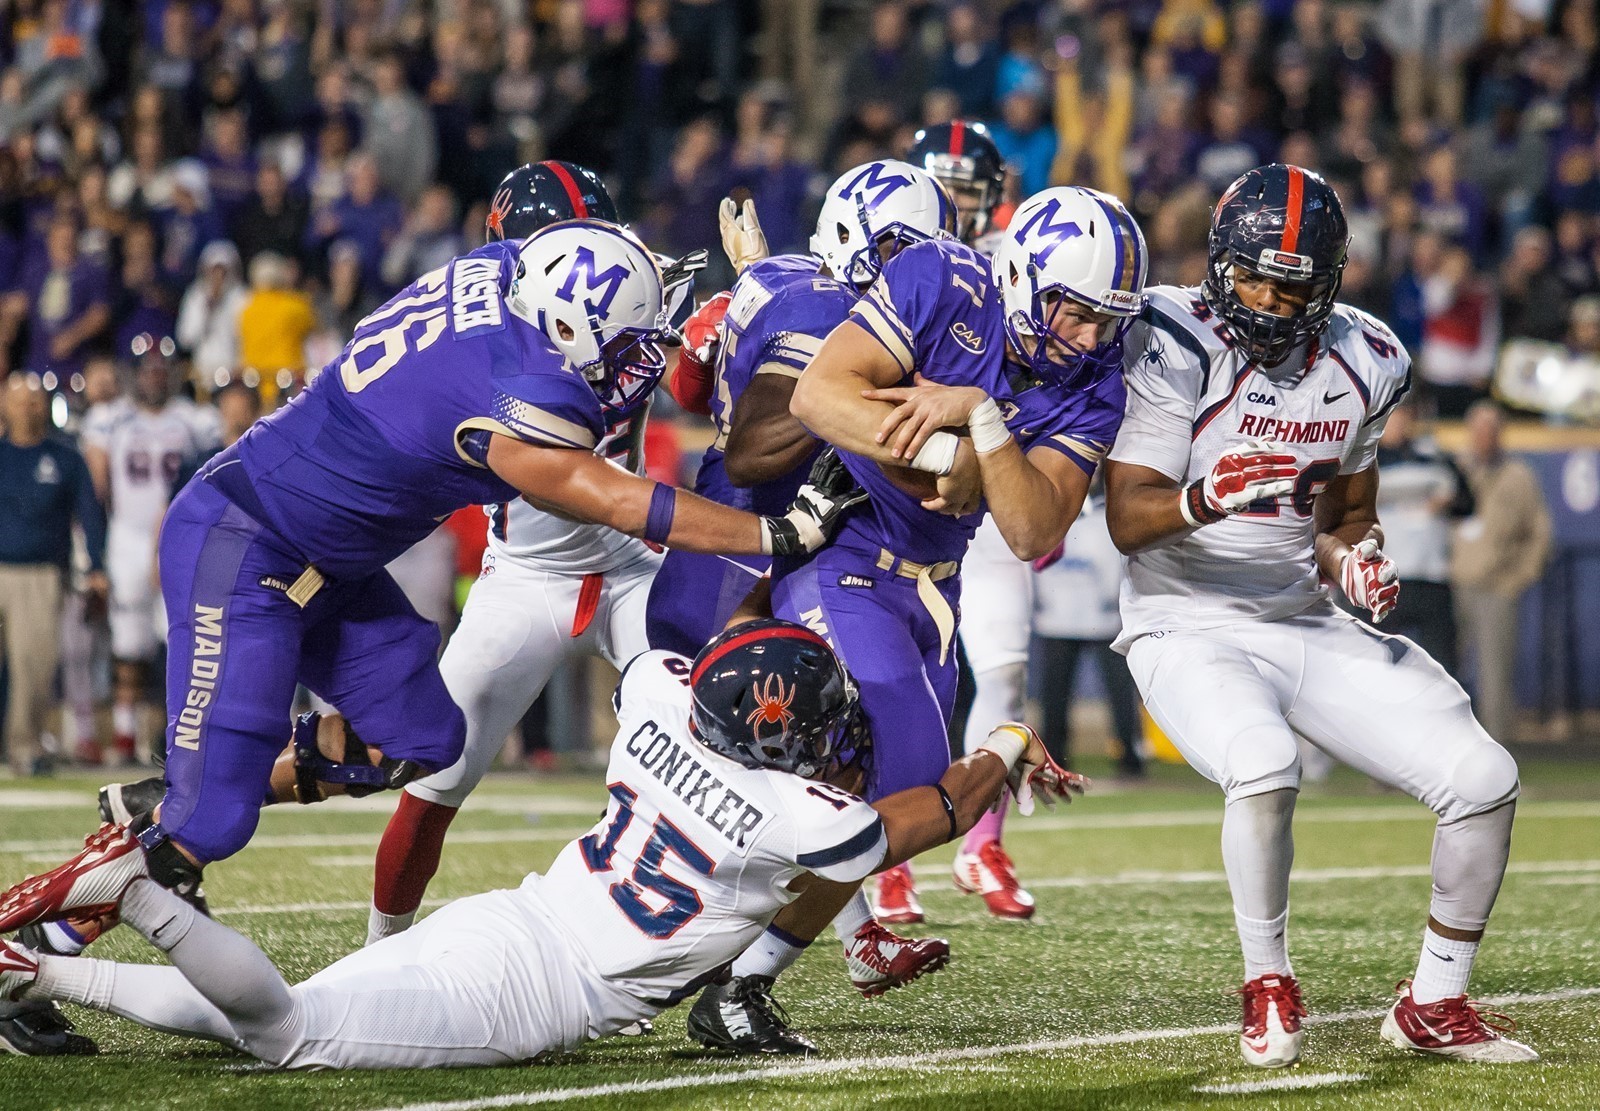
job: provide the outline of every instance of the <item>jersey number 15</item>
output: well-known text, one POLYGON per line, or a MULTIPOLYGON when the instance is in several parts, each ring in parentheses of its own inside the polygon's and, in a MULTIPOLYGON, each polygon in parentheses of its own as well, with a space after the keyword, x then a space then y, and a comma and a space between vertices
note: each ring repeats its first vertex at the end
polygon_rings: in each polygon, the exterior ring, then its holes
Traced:
MULTIPOLYGON (((699 874, 710 877, 716 864, 667 818, 658 817, 630 875, 612 884, 608 893, 621 911, 643 934, 659 941, 670 937, 700 913, 704 906, 697 891, 662 872, 662 864, 669 851, 699 874), (661 910, 654 910, 643 900, 643 890, 648 890, 666 901, 661 910)), ((579 840, 580 852, 590 872, 610 871, 619 841, 633 821, 637 792, 619 782, 607 786, 618 807, 614 818, 601 834, 591 834, 579 840)))

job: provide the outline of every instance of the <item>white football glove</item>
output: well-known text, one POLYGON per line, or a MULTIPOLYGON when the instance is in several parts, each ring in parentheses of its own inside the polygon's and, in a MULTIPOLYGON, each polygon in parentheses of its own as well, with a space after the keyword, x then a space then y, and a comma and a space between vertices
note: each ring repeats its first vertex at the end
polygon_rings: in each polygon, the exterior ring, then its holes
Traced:
POLYGON ((1072 794, 1082 794, 1090 782, 1086 777, 1063 768, 1053 760, 1035 730, 1021 722, 1003 722, 990 731, 988 742, 981 747, 1007 761, 1009 769, 1006 782, 1023 816, 1032 815, 1036 796, 1052 809, 1059 798, 1070 803, 1072 794))
POLYGON ((1347 552, 1340 564, 1340 585, 1351 604, 1365 609, 1370 613, 1374 624, 1380 623, 1396 606, 1400 591, 1397 567, 1383 553, 1376 539, 1369 538, 1354 546, 1347 552))
POLYGON ((1180 511, 1188 523, 1195 527, 1215 523, 1242 511, 1255 501, 1277 498, 1292 492, 1299 469, 1295 457, 1280 444, 1266 440, 1252 439, 1221 456, 1208 475, 1184 488, 1180 498, 1180 511))
POLYGON ((751 264, 769 256, 770 250, 758 219, 753 199, 746 199, 741 209, 732 198, 724 198, 720 203, 718 215, 721 238, 725 253, 737 272, 741 273, 751 264))

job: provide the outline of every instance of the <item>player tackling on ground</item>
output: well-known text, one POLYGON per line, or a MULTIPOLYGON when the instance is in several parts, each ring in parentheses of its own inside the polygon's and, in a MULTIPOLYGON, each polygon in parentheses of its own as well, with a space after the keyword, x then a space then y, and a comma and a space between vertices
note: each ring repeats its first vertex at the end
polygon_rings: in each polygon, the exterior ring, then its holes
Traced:
POLYGON ((1375 456, 1384 421, 1409 386, 1409 359, 1387 326, 1336 302, 1348 236, 1338 196, 1319 176, 1297 167, 1271 164, 1248 172, 1226 190, 1213 215, 1208 276, 1199 288, 1157 287, 1127 350, 1128 410, 1107 468, 1108 519, 1113 539, 1129 559, 1119 640, 1147 708, 1188 761, 1226 793, 1221 846, 1246 964, 1240 1049, 1246 1063, 1266 1067, 1289 1066, 1300 1057, 1305 1009, 1287 952, 1288 884, 1293 854, 1291 823, 1300 775, 1296 737, 1424 802, 1440 816, 1432 854, 1433 897, 1418 969, 1383 1023, 1382 1037, 1398 1046, 1478 1061, 1527 1061, 1538 1055, 1489 1026, 1466 998, 1467 979, 1506 867, 1518 781, 1514 760, 1476 723, 1463 688, 1411 641, 1383 634, 1334 608, 1320 579, 1338 582, 1351 601, 1381 622, 1399 593, 1396 569, 1381 551, 1375 456))
MULTIPOLYGON (((143 854, 123 854, 105 878, 104 898, 120 901, 123 920, 168 956, 172 967, 43 955, 0 940, 0 997, 54 998, 109 1011, 153 1028, 218 1041, 287 1068, 384 1068, 513 1064, 613 1033, 674 1005, 717 976, 784 906, 813 886, 855 884, 871 872, 956 838, 1008 784, 1026 807, 1036 792, 1049 802, 1078 788, 1076 778, 1055 766, 1028 727, 1003 723, 982 747, 945 771, 937 785, 906 790, 872 805, 817 778, 831 770, 855 707, 855 688, 822 638, 799 626, 768 620, 734 627, 694 659, 656 650, 632 660, 617 688, 618 731, 608 768, 609 806, 591 833, 567 845, 544 875, 532 874, 517 888, 455 901, 404 933, 385 938, 292 987, 252 941, 200 913, 148 876, 143 854)), ((747 990, 754 1020, 771 1019, 770 1000, 747 990)))

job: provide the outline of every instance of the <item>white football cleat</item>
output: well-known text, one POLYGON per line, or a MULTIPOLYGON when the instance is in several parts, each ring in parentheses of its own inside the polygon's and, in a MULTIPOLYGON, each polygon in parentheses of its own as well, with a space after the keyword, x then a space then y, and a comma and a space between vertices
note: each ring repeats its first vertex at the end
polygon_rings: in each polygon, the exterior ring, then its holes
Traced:
POLYGON ((1382 1039, 1399 1048, 1464 1060, 1498 1063, 1532 1062, 1539 1059, 1539 1054, 1528 1046, 1504 1035, 1515 1031, 1515 1023, 1504 1015, 1480 1010, 1463 995, 1421 1005, 1412 999, 1410 981, 1402 981, 1398 987, 1400 997, 1385 1017, 1381 1029, 1382 1039))
POLYGON ((37 977, 39 968, 37 956, 27 948, 16 943, 0 939, 0 1000, 14 1001, 20 998, 22 993, 37 977))
POLYGON ((1268 974, 1246 983, 1240 992, 1243 998, 1243 1017, 1240 1044, 1241 1056, 1246 1063, 1260 1068, 1281 1068, 1294 1064, 1300 1057, 1303 1039, 1302 1022, 1307 1013, 1302 1001, 1298 981, 1291 975, 1268 974))

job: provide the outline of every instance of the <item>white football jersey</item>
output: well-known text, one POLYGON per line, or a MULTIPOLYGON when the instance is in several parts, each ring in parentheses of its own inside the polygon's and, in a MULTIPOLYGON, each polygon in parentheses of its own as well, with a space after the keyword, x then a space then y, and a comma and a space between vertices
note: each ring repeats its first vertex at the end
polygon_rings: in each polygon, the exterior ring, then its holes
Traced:
POLYGON ((191 414, 192 404, 174 398, 156 413, 135 404, 109 412, 85 427, 85 440, 106 451, 109 465, 109 517, 112 528, 151 534, 157 532, 185 462, 191 462, 203 452, 215 447, 215 439, 203 439, 202 427, 191 414))
POLYGON ((1252 439, 1272 440, 1295 456, 1301 473, 1294 491, 1207 526, 1184 532, 1129 557, 1121 601, 1123 628, 1118 647, 1143 634, 1163 629, 1212 627, 1242 620, 1273 620, 1301 612, 1326 596, 1314 558, 1314 500, 1333 478, 1371 468, 1386 416, 1409 389, 1410 359, 1390 329, 1367 313, 1339 304, 1322 335, 1276 368, 1262 369, 1237 352, 1196 288, 1149 288, 1150 308, 1132 330, 1126 345, 1127 412, 1110 459, 1151 468, 1185 485, 1207 475, 1221 455, 1252 439))
MULTIPOLYGON (((488 544, 497 557, 519 561, 536 569, 572 575, 583 575, 610 571, 643 557, 648 551, 643 541, 603 525, 582 522, 519 500, 486 507, 489 520, 488 544)), ((629 418, 612 423, 606 436, 594 451, 621 468, 643 473, 642 441, 645 415, 643 410, 629 418)))
POLYGON ((543 877, 529 877, 539 896, 572 930, 576 944, 612 989, 662 1009, 697 991, 705 976, 740 954, 796 895, 787 886, 807 871, 845 884, 865 878, 881 864, 888 846, 881 816, 862 799, 839 789, 776 770, 748 768, 715 753, 693 738, 689 729, 691 660, 673 653, 652 650, 635 657, 624 671, 615 695, 619 726, 606 774, 611 798, 605 816, 588 835, 566 846, 543 877))

